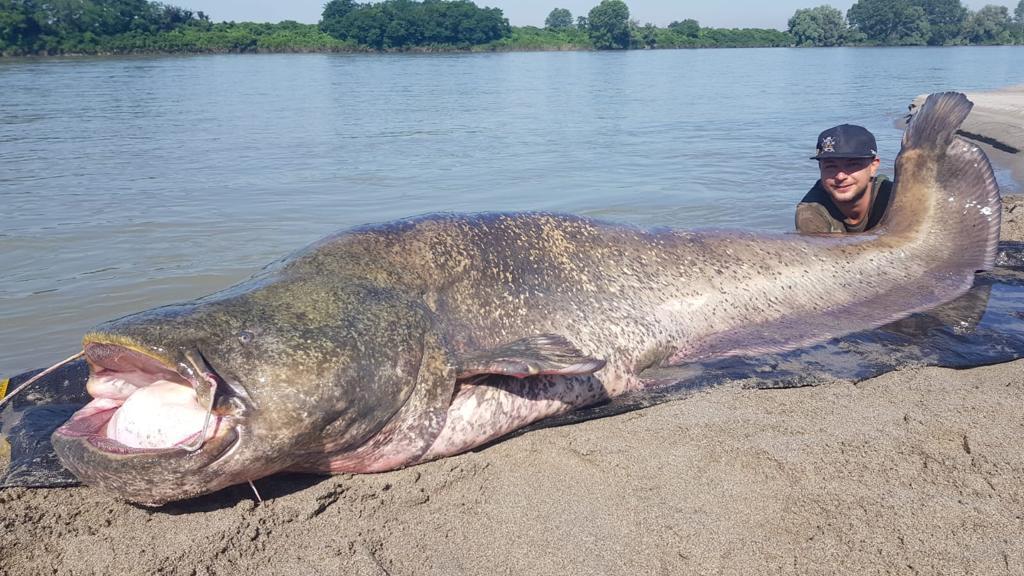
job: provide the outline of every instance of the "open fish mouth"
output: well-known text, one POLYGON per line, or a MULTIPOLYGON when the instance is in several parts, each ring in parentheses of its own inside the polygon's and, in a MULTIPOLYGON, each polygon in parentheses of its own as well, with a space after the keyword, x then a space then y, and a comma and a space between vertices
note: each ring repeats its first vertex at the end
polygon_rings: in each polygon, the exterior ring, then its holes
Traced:
POLYGON ((100 341, 91 341, 87 338, 83 351, 91 371, 86 390, 94 399, 70 418, 56 433, 66 437, 83 439, 100 451, 116 454, 134 454, 184 450, 195 451, 212 438, 225 435, 230 427, 230 415, 214 411, 213 400, 216 389, 216 375, 183 365, 181 371, 172 368, 168 360, 145 352, 134 346, 100 341))

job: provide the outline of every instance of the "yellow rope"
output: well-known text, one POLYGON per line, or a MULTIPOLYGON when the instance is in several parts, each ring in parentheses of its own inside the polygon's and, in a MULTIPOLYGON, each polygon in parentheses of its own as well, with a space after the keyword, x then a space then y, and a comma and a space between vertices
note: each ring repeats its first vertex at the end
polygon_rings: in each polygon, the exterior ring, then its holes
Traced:
MULTIPOLYGON (((0 464, 7 463, 9 464, 10 456, 10 446, 6 438, 0 438, 0 464)), ((5 379, 0 380, 0 398, 5 397, 9 384, 9 379, 5 378, 5 379)))

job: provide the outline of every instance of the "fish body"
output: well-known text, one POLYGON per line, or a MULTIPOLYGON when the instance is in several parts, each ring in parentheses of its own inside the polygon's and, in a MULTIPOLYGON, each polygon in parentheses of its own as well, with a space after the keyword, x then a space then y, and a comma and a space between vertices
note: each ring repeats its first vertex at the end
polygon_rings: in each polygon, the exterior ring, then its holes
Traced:
POLYGON ((882 224, 872 233, 837 236, 648 230, 566 215, 542 213, 434 215, 349 230, 322 240, 274 264, 247 282, 192 302, 150 310, 104 324, 82 341, 91 372, 88 388, 94 400, 54 433, 52 441, 62 462, 81 479, 139 503, 162 504, 286 470, 334 473, 385 471, 463 452, 541 419, 659 383, 641 379, 643 370, 733 355, 778 352, 886 323, 955 298, 971 286, 974 272, 993 265, 1001 205, 991 169, 982 152, 953 134, 971 108, 963 94, 934 95, 909 125, 897 164, 896 194, 882 224))

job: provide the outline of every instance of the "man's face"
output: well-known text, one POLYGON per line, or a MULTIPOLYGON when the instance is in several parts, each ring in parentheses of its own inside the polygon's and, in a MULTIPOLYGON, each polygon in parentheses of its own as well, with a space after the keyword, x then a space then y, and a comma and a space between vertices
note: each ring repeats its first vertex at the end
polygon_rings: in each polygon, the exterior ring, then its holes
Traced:
POLYGON ((847 203, 857 201, 867 190, 872 178, 876 173, 880 160, 876 158, 826 158, 818 161, 823 186, 836 203, 847 203))

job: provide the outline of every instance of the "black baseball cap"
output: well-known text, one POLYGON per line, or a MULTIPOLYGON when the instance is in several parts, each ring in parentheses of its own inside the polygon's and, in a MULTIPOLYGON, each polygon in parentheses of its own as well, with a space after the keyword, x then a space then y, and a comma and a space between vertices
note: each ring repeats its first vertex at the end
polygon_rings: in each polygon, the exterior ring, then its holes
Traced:
POLYGON ((875 138, 872 133, 863 127, 849 124, 843 124, 823 131, 818 137, 816 147, 816 155, 811 157, 812 160, 819 160, 829 158, 873 158, 877 156, 877 146, 875 138))

